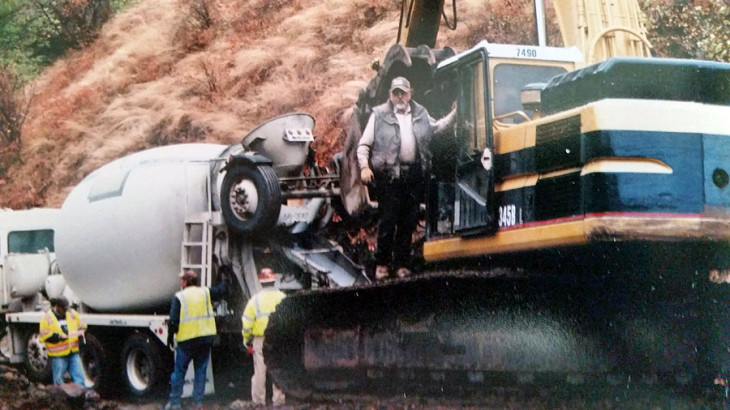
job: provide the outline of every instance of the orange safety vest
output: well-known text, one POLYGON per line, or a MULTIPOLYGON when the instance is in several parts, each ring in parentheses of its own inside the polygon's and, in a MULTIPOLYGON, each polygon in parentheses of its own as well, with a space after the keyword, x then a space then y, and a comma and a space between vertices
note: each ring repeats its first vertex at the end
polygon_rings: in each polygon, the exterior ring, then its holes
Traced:
POLYGON ((47 311, 41 319, 40 324, 40 340, 45 343, 48 356, 53 357, 65 356, 71 353, 75 353, 79 351, 79 345, 78 338, 86 330, 87 326, 78 313, 73 309, 68 309, 66 313, 66 322, 68 331, 67 338, 56 343, 52 343, 47 341, 53 334, 65 335, 60 324, 55 315, 51 310, 47 311))

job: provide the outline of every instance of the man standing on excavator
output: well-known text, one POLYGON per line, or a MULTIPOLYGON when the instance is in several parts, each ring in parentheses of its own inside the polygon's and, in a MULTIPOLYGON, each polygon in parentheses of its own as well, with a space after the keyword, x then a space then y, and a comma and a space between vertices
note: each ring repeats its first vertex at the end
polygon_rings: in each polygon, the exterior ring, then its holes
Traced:
POLYGON ((402 278, 409 276, 412 270, 412 235, 418 223, 418 209, 423 197, 426 171, 430 165, 429 143, 432 136, 445 130, 453 123, 456 111, 455 107, 448 115, 437 121, 432 118, 424 107, 411 100, 412 90, 409 80, 404 77, 396 77, 391 81, 389 101, 374 108, 360 140, 357 152, 358 161, 361 171, 360 180, 365 184, 370 184, 374 178, 377 192, 379 218, 378 225, 375 278, 380 281, 389 277, 389 266, 397 269, 397 277, 402 278))
MULTIPOLYGON (((286 295, 275 287, 276 278, 272 268, 261 268, 258 278, 262 287, 261 291, 249 300, 244 310, 242 321, 242 328, 243 342, 249 353, 253 355, 254 365, 254 374, 251 380, 251 392, 253 404, 266 406, 266 367, 263 354, 264 334, 269 322, 269 317, 275 310, 278 305, 286 295)), ((285 394, 273 383, 273 395, 272 400, 275 407, 285 404, 285 394)))

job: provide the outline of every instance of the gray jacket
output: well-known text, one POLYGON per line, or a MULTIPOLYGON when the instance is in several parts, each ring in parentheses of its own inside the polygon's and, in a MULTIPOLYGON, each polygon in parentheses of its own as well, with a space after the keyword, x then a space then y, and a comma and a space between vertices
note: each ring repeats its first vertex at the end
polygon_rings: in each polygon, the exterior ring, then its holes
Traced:
MULTIPOLYGON (((387 173, 390 177, 400 177, 400 129, 391 101, 373 108, 374 122, 374 140, 370 152, 370 162, 373 170, 387 173)), ((436 128, 431 122, 429 115, 426 109, 415 101, 411 101, 412 127, 416 144, 417 151, 423 170, 427 170, 430 165, 431 156, 428 147, 432 136, 436 128)))

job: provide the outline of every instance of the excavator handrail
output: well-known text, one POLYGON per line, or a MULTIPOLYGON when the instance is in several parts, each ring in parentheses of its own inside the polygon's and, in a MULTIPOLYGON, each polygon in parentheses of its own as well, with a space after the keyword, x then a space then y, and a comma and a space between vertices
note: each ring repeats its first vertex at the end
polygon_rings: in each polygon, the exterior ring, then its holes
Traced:
POLYGON ((602 30, 594 39, 591 45, 587 62, 591 64, 595 62, 593 59, 599 41, 605 37, 608 34, 612 32, 619 31, 626 32, 633 35, 637 37, 649 51, 653 50, 653 47, 648 39, 636 30, 626 27, 612 27, 602 30))
POLYGON ((445 25, 451 30, 456 30, 458 21, 457 22, 456 0, 452 0, 453 20, 453 25, 449 23, 449 22, 445 13, 445 7, 442 7, 441 12, 445 25))
POLYGON ((494 125, 497 129, 507 128, 517 124, 511 124, 505 123, 498 120, 514 116, 522 117, 526 121, 531 121, 531 118, 527 114, 520 110, 514 111, 499 115, 494 117, 493 121, 494 125))

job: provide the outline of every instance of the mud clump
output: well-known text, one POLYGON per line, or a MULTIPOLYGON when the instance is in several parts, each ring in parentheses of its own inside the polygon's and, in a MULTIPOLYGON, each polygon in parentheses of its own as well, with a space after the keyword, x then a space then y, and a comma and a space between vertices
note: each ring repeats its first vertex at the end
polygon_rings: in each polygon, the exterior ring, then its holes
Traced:
POLYGON ((41 408, 62 409, 110 409, 117 408, 117 406, 102 402, 98 394, 92 390, 84 391, 80 386, 70 383, 59 386, 31 382, 22 372, 15 368, 5 365, 0 365, 0 404, 0 409, 37 409, 41 408))

